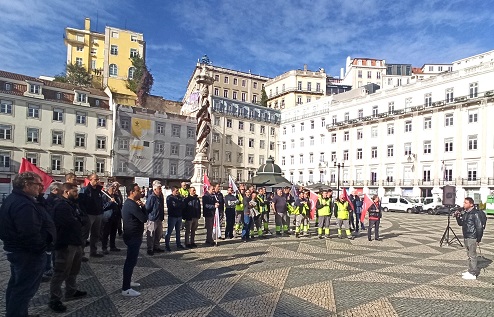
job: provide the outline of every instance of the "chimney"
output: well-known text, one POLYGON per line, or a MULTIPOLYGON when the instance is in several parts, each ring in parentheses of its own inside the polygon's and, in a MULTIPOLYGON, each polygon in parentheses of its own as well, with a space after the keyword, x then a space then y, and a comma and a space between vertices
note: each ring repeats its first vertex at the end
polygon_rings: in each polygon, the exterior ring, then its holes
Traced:
POLYGON ((85 24, 84 22, 85 29, 86 31, 90 31, 90 18, 86 17, 85 20, 85 24))
POLYGON ((307 71, 308 66, 306 65, 308 64, 304 64, 304 66, 303 70, 306 71, 307 71))

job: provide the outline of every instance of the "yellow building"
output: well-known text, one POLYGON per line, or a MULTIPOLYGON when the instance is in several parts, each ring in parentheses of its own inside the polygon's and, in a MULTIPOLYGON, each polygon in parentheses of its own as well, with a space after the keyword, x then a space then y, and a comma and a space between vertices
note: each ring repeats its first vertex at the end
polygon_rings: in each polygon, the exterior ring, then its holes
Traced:
POLYGON ((135 105, 136 95, 126 87, 126 82, 128 78, 132 78, 134 71, 132 66, 131 57, 138 55, 145 58, 145 44, 142 33, 106 26, 104 33, 91 31, 90 18, 85 18, 84 29, 78 29, 67 27, 65 30, 65 43, 67 47, 67 63, 80 64, 93 74, 93 78, 96 86, 104 87, 108 86, 114 93, 115 99, 117 103, 127 105, 135 105))

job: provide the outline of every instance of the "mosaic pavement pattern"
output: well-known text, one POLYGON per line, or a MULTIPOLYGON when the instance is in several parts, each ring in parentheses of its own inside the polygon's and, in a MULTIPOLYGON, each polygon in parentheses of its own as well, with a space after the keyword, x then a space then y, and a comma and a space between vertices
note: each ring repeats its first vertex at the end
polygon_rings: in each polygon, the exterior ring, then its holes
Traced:
MULTIPOLYGON (((352 241, 336 239, 332 229, 332 240, 320 240, 315 237, 302 238, 288 237, 269 237, 244 244, 238 239, 222 241, 219 247, 200 247, 193 250, 176 251, 148 257, 144 244, 134 274, 134 281, 140 282, 141 297, 123 298, 120 292, 125 251, 85 262, 78 280, 80 289, 87 291, 90 295, 82 300, 67 302, 68 312, 56 316, 188 316, 223 316, 227 317, 268 316, 387 316, 494 316, 494 265, 490 265, 494 256, 494 229, 488 230, 481 246, 482 258, 478 263, 484 268, 478 281, 462 281, 460 274, 466 269, 466 252, 459 246, 438 247, 446 224, 447 217, 439 216, 386 213, 381 225, 381 241, 368 241, 364 234, 352 241)), ((48 316, 55 315, 47 308, 49 283, 43 283, 31 304, 30 312, 48 316)), ((2 255, 0 259, 0 315, 4 314, 4 292, 10 274, 7 259, 2 255)), ((203 242, 204 232, 201 228, 199 239, 203 242)), ((460 233, 462 229, 454 225, 455 232, 460 233)), ((117 239, 118 246, 124 247, 122 240, 117 239)))

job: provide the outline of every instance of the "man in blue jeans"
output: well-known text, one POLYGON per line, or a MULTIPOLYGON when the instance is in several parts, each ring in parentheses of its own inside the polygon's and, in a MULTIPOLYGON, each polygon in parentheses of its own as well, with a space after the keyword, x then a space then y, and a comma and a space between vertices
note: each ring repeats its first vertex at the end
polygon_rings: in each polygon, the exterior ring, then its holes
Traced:
POLYGON ((140 283, 131 282, 134 267, 136 266, 139 254, 140 247, 143 239, 144 223, 146 223, 148 219, 148 215, 145 207, 141 200, 141 190, 135 182, 126 188, 127 192, 128 198, 123 205, 122 209, 123 229, 123 238, 124 242, 127 246, 127 255, 123 270, 123 276, 122 295, 126 297, 135 297, 140 295, 140 292, 135 291, 132 287, 139 287, 140 283))
POLYGON ((176 244, 178 249, 185 249, 181 242, 180 232, 182 223, 182 215, 185 208, 184 202, 182 198, 179 194, 179 188, 173 185, 172 189, 172 193, 166 198, 166 202, 168 213, 168 225, 167 232, 165 238, 166 250, 170 252, 171 251, 170 244, 170 237, 174 229, 176 233, 176 244))
POLYGON ((43 185, 41 178, 33 172, 25 172, 17 175, 13 181, 13 191, 5 200, 0 209, 0 238, 3 242, 5 251, 11 268, 11 276, 6 291, 6 317, 23 317, 28 316, 28 310, 29 302, 39 288, 46 263, 46 247, 56 240, 56 231, 54 223, 46 212, 37 208, 35 199, 43 185))
POLYGON ((162 235, 163 231, 164 209, 164 201, 161 182, 155 180, 153 183, 152 193, 148 195, 146 202, 146 208, 148 212, 148 218, 146 234, 147 234, 147 251, 148 255, 154 255, 154 253, 160 253, 165 251, 160 248, 160 242, 162 235))

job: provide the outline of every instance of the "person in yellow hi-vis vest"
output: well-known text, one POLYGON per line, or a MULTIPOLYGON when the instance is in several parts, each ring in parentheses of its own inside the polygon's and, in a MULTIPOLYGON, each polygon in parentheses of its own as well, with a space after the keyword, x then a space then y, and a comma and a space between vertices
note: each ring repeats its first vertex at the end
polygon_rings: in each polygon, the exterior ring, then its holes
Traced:
POLYGON ((321 195, 318 199, 316 204, 316 208, 318 216, 318 233, 319 239, 323 239, 324 237, 328 239, 330 238, 330 221, 333 209, 332 190, 323 189, 321 195), (322 235, 324 230, 324 236, 322 235))
POLYGON ((295 215, 295 232, 296 238, 300 238, 300 234, 302 227, 304 230, 304 235, 308 235, 308 216, 310 208, 308 200, 305 193, 302 190, 299 194, 299 199, 294 201, 294 206, 292 214, 295 215))
POLYGON ((245 188, 243 184, 239 185, 239 191, 237 194, 238 202, 235 208, 236 214, 236 220, 235 229, 236 235, 240 235, 242 230, 243 224, 244 206, 243 202, 245 198, 245 188))
POLYGON ((262 231, 267 234, 269 231, 269 217, 268 204, 266 195, 266 191, 265 187, 260 187, 259 190, 257 197, 258 203, 260 207, 261 217, 261 221, 263 225, 263 229, 262 231))
POLYGON ((351 235, 349 219, 350 219, 350 212, 352 212, 349 205, 348 201, 346 201, 345 197, 342 193, 339 198, 339 199, 334 202, 333 210, 337 219, 338 234, 338 238, 342 240, 342 227, 345 227, 346 235, 348 239, 353 240, 354 236, 351 235))
MULTIPOLYGON (((178 191, 179 196, 184 200, 188 197, 189 197, 189 190, 188 186, 186 182, 182 182, 181 185, 181 186, 178 191)), ((182 230, 185 230, 185 224, 186 222, 184 218, 182 221, 182 230)))

